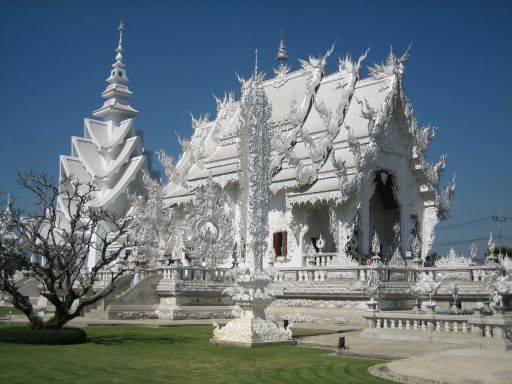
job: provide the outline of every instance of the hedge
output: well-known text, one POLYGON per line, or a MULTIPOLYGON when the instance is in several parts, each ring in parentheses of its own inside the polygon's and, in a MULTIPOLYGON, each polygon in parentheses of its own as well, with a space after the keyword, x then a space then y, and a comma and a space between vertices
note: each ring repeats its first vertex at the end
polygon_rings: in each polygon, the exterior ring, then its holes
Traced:
POLYGON ((7 343, 32 344, 59 345, 74 344, 85 343, 87 340, 87 335, 84 330, 77 328, 70 328, 66 327, 58 330, 35 330, 25 327, 6 327, 4 328, 0 328, 0 342, 7 343))

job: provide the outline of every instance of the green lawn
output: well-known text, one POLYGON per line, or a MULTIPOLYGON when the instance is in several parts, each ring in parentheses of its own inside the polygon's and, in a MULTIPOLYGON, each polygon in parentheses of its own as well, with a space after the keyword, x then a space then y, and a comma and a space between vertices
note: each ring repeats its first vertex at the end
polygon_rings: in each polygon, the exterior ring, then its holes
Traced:
POLYGON ((9 311, 11 311, 11 314, 14 315, 22 315, 23 313, 19 310, 15 308, 1 307, 0 310, 0 317, 6 317, 9 315, 9 311))
POLYGON ((182 327, 160 328, 122 327, 88 327, 87 331, 90 341, 86 344, 67 346, 37 346, 0 343, 0 382, 17 383, 121 383, 125 384, 134 383, 302 383, 390 383, 367 374, 367 368, 378 361, 328 356, 325 350, 284 346, 244 349, 235 347, 210 345, 209 340, 212 334, 212 327, 182 327))

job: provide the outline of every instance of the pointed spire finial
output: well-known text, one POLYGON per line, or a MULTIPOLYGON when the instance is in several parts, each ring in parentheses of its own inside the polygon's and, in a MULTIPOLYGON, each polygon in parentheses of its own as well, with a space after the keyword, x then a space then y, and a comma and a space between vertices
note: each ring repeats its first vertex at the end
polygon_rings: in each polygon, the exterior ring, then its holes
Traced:
POLYGON ((119 39, 118 46, 116 50, 117 53, 116 58, 116 62, 118 63, 122 63, 123 56, 122 55, 123 50, 122 45, 122 43, 123 33, 125 29, 123 20, 122 19, 118 28, 119 34, 119 39))
POLYGON ((13 214, 13 203, 11 193, 8 193, 7 199, 7 203, 5 209, 5 216, 7 219, 7 224, 12 224, 13 214))
POLYGON ((120 43, 122 39, 122 34, 125 29, 123 20, 121 20, 119 25, 118 30, 120 33, 120 43))
POLYGON ((132 93, 125 84, 129 82, 126 70, 126 66, 123 62, 123 34, 125 30, 125 25, 122 19, 117 29, 119 33, 119 39, 116 51, 115 61, 112 65, 110 75, 107 80, 108 85, 106 89, 102 92, 102 96, 107 99, 103 106, 93 112, 93 116, 98 116, 108 120, 113 116, 121 116, 124 118, 136 116, 137 111, 127 104, 126 100, 132 96, 132 93))
POLYGON ((257 74, 258 72, 258 50, 256 47, 255 52, 255 66, 254 73, 257 74))
POLYGON ((281 33, 280 44, 278 49, 277 60, 281 61, 282 62, 286 61, 288 58, 286 51, 286 47, 284 41, 284 36, 283 31, 281 28, 281 33))

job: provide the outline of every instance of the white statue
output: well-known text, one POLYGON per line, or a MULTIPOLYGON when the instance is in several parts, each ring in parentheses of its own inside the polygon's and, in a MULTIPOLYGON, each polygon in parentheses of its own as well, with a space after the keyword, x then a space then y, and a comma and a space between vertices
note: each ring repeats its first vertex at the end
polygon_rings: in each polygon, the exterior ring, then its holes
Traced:
POLYGON ((470 249, 470 255, 471 263, 472 265, 476 265, 476 259, 478 254, 478 250, 476 245, 475 242, 473 242, 470 249))
POLYGON ((321 232, 318 241, 317 239, 316 245, 319 250, 319 253, 322 253, 322 251, 325 246, 325 241, 322 237, 322 236, 321 232))
POLYGON ((367 303, 370 308, 375 308, 377 303, 374 297, 378 296, 380 285, 379 273, 374 269, 369 269, 364 276, 358 283, 360 287, 365 294, 371 298, 367 303))
POLYGON ((440 282, 436 282, 432 275, 422 272, 419 279, 415 285, 411 287, 411 292, 414 296, 418 297, 422 295, 429 295, 429 303, 432 305, 436 304, 432 301, 432 297, 437 291, 442 283, 442 274, 440 282))

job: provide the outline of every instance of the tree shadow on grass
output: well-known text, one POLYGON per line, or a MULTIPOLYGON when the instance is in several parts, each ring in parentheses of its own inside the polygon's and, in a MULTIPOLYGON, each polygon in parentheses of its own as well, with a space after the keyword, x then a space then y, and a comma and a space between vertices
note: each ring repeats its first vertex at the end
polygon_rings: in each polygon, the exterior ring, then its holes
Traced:
POLYGON ((107 345, 118 345, 134 343, 162 344, 170 344, 185 343, 189 342, 193 340, 193 338, 180 336, 171 337, 169 336, 149 336, 145 335, 125 334, 110 334, 112 335, 90 336, 88 338, 88 342, 96 344, 107 345))

